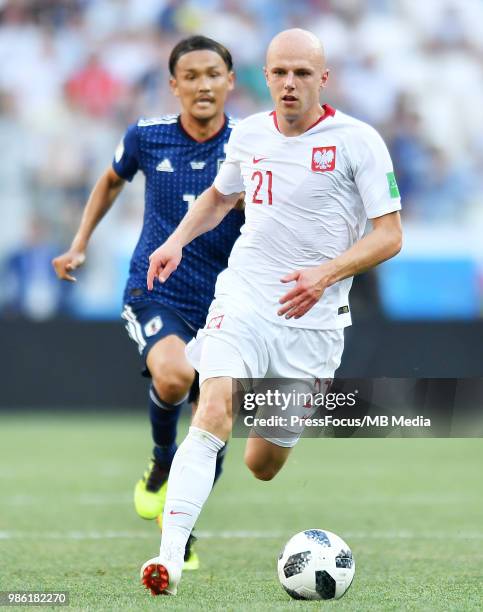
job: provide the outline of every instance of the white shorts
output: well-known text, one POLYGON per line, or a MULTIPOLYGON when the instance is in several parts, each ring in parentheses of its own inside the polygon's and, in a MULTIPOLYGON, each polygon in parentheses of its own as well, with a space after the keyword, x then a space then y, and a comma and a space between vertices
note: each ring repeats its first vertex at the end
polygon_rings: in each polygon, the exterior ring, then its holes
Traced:
MULTIPOLYGON (((189 361, 199 373, 200 385, 207 379, 217 377, 229 377, 235 379, 249 379, 278 378, 297 379, 306 388, 308 379, 331 380, 340 364, 344 345, 344 329, 325 330, 303 329, 270 322, 259 315, 252 306, 235 304, 227 297, 214 299, 208 313, 205 328, 198 331, 197 336, 186 346, 186 354, 189 361)), ((303 431, 303 427, 290 427, 290 435, 281 439, 265 438, 280 446, 290 447, 296 443, 303 431)))

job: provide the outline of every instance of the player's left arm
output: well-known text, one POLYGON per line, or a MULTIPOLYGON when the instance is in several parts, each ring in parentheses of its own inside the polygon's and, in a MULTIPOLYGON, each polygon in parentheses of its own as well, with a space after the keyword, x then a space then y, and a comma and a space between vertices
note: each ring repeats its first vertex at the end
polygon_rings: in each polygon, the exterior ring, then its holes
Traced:
POLYGON ((283 306, 278 312, 279 316, 298 319, 311 309, 322 296, 325 290, 338 281, 366 271, 396 255, 402 248, 402 231, 400 213, 396 211, 372 219, 372 230, 345 252, 335 258, 316 267, 299 270, 288 274, 280 280, 284 283, 296 281, 296 285, 281 298, 280 302, 283 306))

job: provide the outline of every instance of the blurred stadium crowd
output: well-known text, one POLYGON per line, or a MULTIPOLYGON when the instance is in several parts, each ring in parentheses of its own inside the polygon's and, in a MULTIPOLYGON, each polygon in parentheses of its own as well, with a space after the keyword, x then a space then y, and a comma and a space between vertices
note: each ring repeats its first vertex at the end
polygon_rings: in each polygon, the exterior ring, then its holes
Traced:
POLYGON ((0 136, 3 152, 0 173, 2 220, 0 227, 0 314, 4 317, 24 316, 40 320, 60 314, 99 318, 117 317, 129 258, 140 227, 143 203, 143 179, 138 176, 101 224, 91 243, 86 269, 80 273, 81 282, 71 287, 56 281, 49 260, 69 245, 91 186, 112 158, 113 152, 127 125, 139 117, 177 112, 177 103, 169 91, 167 61, 170 49, 181 37, 200 32, 226 44, 233 53, 238 85, 229 101, 228 112, 238 118, 271 106, 261 69, 266 45, 275 32, 295 25, 313 30, 325 44, 331 77, 324 101, 374 125, 382 133, 391 150, 403 200, 407 239, 401 260, 382 275, 380 285, 387 312, 395 316, 475 317, 481 314, 483 256, 481 246, 483 226, 483 35, 483 2, 479 0, 321 0, 179 0, 0 0, 0 136), (417 290, 430 293, 411 306, 417 290), (444 289, 436 280, 440 274, 446 280, 444 289))

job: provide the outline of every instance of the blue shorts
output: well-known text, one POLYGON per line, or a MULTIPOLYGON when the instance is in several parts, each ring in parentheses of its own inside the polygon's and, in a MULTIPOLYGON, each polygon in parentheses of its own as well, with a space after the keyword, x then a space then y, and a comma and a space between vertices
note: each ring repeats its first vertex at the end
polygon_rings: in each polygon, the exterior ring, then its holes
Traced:
POLYGON ((143 376, 150 377, 146 364, 146 359, 151 347, 164 337, 171 335, 177 336, 187 344, 196 334, 197 330, 189 324, 174 310, 158 302, 150 301, 143 301, 124 305, 121 316, 126 322, 125 327, 131 339, 137 344, 139 353, 143 359, 144 365, 143 376))

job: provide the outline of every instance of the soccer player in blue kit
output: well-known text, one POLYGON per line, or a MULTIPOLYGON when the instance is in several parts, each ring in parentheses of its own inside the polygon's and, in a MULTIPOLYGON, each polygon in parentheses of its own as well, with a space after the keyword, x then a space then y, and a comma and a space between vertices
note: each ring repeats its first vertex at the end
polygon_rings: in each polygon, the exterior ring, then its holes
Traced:
MULTIPOLYGON (((112 164, 98 180, 88 200, 77 232, 68 251, 52 261, 59 278, 75 282, 73 271, 84 263, 87 245, 95 228, 114 202, 127 181, 131 181, 139 169, 145 174, 145 210, 142 231, 131 261, 122 314, 129 335, 137 344, 145 366, 144 375, 152 377, 149 392, 149 410, 154 444, 153 458, 143 478, 136 484, 134 499, 137 513, 146 520, 162 516, 169 470, 176 450, 176 429, 181 407, 192 391, 191 399, 196 399, 195 373, 185 356, 185 346, 203 326, 213 295, 217 275, 226 267, 229 254, 244 221, 242 210, 233 210, 214 231, 204 235, 185 248, 183 262, 177 273, 164 284, 157 283, 155 292, 146 291, 146 279, 150 253, 174 231, 197 196, 211 185, 225 156, 225 146, 234 124, 223 112, 227 94, 235 86, 231 54, 225 47, 213 40, 202 36, 193 36, 177 43, 169 57, 170 88, 181 104, 181 114, 141 120, 128 128, 116 151, 112 164)), ((198 559, 191 547, 192 537, 185 552, 185 569, 197 569, 198 559)), ((216 475, 221 473, 223 454, 219 454, 216 475)))

